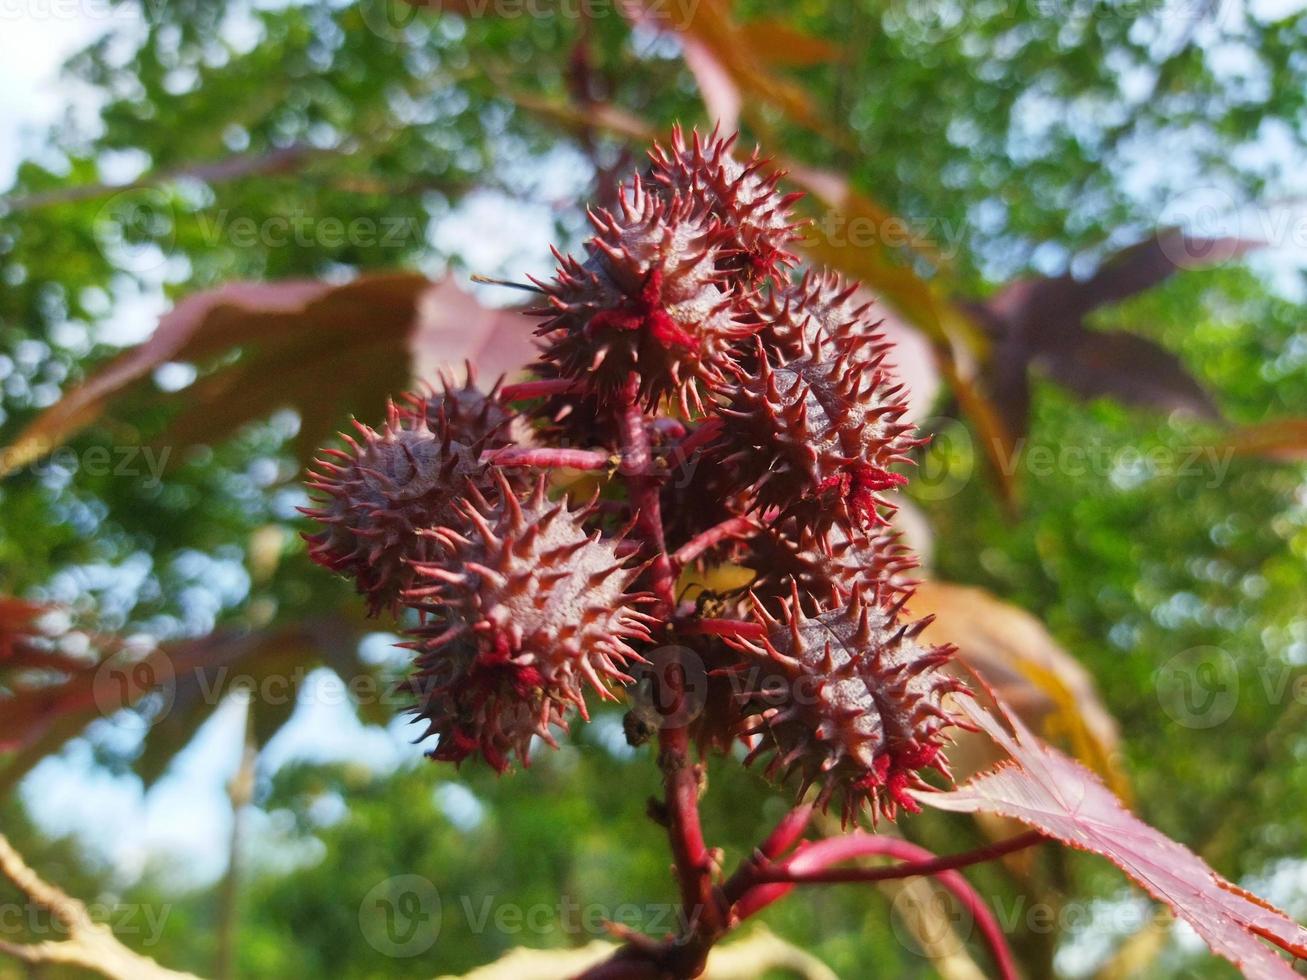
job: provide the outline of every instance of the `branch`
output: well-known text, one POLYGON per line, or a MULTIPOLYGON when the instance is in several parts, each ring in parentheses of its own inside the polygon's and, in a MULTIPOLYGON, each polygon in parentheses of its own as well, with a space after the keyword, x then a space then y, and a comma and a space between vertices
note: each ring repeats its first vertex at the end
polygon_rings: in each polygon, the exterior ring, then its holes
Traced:
MULTIPOLYGON (((691 763, 689 728, 682 725, 660 729, 658 764, 663 774, 666 827, 680 889, 682 911, 689 930, 684 942, 667 947, 667 965, 675 975, 698 976, 713 943, 727 930, 725 902, 714 883, 717 863, 705 844, 697 805, 704 777, 702 766, 691 763)), ((645 416, 638 403, 639 379, 634 373, 629 377, 617 415, 622 455, 619 472, 625 482, 636 523, 634 531, 652 553, 650 568, 652 590, 657 598, 652 614, 668 621, 676 608, 676 572, 666 547, 660 500, 661 477, 654 471, 645 416)), ((665 678, 672 714, 678 713, 686 693, 683 672, 670 670, 665 678)))
POLYGON ((678 625, 678 632, 683 635, 697 635, 733 637, 744 639, 761 640, 767 636, 766 627, 760 623, 729 619, 698 619, 678 625))
POLYGON ((253 175, 283 173, 299 169, 312 158, 337 154, 341 151, 296 144, 264 153, 238 155, 214 161, 161 170, 127 183, 117 184, 100 183, 63 188, 25 195, 0 198, 0 210, 10 213, 36 210, 56 205, 79 202, 160 185, 182 178, 196 179, 209 183, 225 182, 253 175))
POLYGON ((500 392, 501 399, 506 402, 546 397, 568 393, 576 387, 576 382, 571 379, 563 378, 559 379, 545 379, 521 382, 504 386, 500 392))
POLYGON ((612 456, 603 452, 587 450, 509 447, 483 454, 482 462, 503 467, 568 468, 582 470, 604 470, 613 466, 616 462, 612 456))
POLYGON ((757 868, 755 879, 763 883, 746 893, 735 906, 736 917, 743 919, 786 895, 798 884, 847 881, 865 882, 930 874, 953 895, 971 916, 990 949, 1000 977, 1004 980, 1017 980, 1016 968, 1001 927, 983 899, 956 868, 989 860, 1040 842, 1044 839, 1039 833, 1026 833, 978 850, 940 858, 923 848, 902 839, 858 833, 808 844, 776 868, 757 868), (829 865, 868 856, 887 856, 901 859, 908 863, 888 868, 870 869, 829 869, 829 865))
POLYGON ((33 966, 53 964, 79 967, 113 980, 197 980, 193 975, 169 970, 122 945, 107 927, 93 921, 82 903, 42 880, 25 862, 4 836, 0 833, 0 873, 38 907, 47 910, 67 931, 68 939, 24 944, 0 939, 0 952, 33 966))
MULTIPOLYGON (((988 861, 1047 841, 1041 832, 1032 830, 971 851, 940 857, 932 855, 926 859, 908 860, 896 865, 876 868, 833 868, 818 866, 807 869, 795 865, 803 855, 788 863, 777 867, 764 867, 758 871, 756 880, 763 882, 787 882, 796 884, 870 882, 934 875, 988 861)), ((866 838, 855 835, 822 842, 831 845, 832 855, 837 849, 834 845, 849 842, 848 857, 866 856, 859 841, 866 838)), ((826 863, 848 859, 831 856, 826 863)), ((928 853, 904 841, 906 847, 914 848, 921 853, 928 853)))
POLYGON ((730 538, 748 538, 762 529, 757 522, 745 517, 735 517, 726 520, 700 533, 680 547, 673 556, 675 563, 682 567, 695 559, 705 551, 730 538))

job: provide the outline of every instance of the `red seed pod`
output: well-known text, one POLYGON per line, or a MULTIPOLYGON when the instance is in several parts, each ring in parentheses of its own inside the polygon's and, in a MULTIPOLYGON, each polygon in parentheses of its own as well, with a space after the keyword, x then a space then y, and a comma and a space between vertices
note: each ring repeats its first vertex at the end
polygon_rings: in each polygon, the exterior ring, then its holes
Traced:
POLYGON ((890 468, 911 461, 907 452, 919 442, 911 437, 912 427, 898 421, 907 410, 900 385, 893 384, 882 364, 886 352, 873 335, 845 344, 842 351, 818 336, 799 356, 768 355, 758 340, 756 374, 741 373, 728 407, 720 410, 725 424, 717 448, 723 466, 736 470, 755 492, 757 509, 776 508, 782 516, 793 516, 800 525, 822 533, 836 521, 852 527, 887 523, 879 509, 893 507, 881 494, 904 484, 907 479, 890 468))
POLYGON ((631 188, 624 189, 616 213, 600 212, 590 214, 597 232, 588 245, 590 257, 584 264, 563 256, 553 281, 541 285, 548 297, 550 320, 538 331, 547 338, 543 358, 562 377, 574 378, 603 403, 624 387, 632 371, 640 377, 640 403, 650 408, 666 395, 675 395, 685 415, 704 412, 702 386, 712 388, 722 384, 734 362, 733 345, 753 331, 736 318, 736 299, 718 265, 728 236, 720 224, 683 198, 663 199, 648 191, 637 179, 631 188))
POLYGON ((812 784, 820 785, 819 801, 823 807, 838 799, 846 824, 868 805, 874 819, 882 814, 893 820, 898 807, 917 813, 919 807, 906 790, 928 786, 918 773, 930 767, 949 777, 940 750, 949 741, 945 730, 961 723, 944 706, 945 695, 966 691, 962 684, 939 669, 953 656, 951 646, 925 647, 916 640, 930 619, 900 625, 893 612, 867 603, 859 586, 846 603, 832 605, 812 616, 804 610, 796 587, 782 605, 780 617, 774 617, 757 601, 754 614, 767 631, 762 641, 731 640, 752 662, 740 675, 743 680, 738 696, 746 715, 739 732, 754 743, 746 762, 769 756, 767 774, 784 782, 797 775, 801 797, 812 784))
POLYGON ((404 394, 401 412, 407 416, 424 418, 432 432, 446 432, 455 441, 478 450, 501 448, 518 442, 527 435, 527 428, 509 408, 498 399, 499 382, 487 393, 477 388, 474 368, 469 363, 466 368, 468 379, 461 387, 450 376, 441 374, 438 389, 433 387, 422 393, 404 394))
POLYGON ((424 700, 415 710, 428 721, 428 733, 443 737, 435 757, 456 760, 478 749, 499 772, 507 768, 510 749, 525 763, 531 736, 553 743, 550 726, 565 726, 572 707, 589 719, 583 696, 586 686, 611 699, 610 684, 630 682, 622 667, 639 656, 629 643, 648 640, 648 617, 636 610, 646 597, 626 591, 639 573, 617 555, 616 541, 587 531, 584 523, 590 512, 547 501, 543 479, 527 501, 520 501, 503 474, 498 474, 498 494, 493 503, 475 491, 459 506, 461 531, 446 526, 425 533, 438 547, 437 557, 414 565, 417 580, 404 599, 412 606, 434 617, 408 646, 419 651, 415 689, 424 700))
POLYGON ((322 525, 319 532, 305 535, 311 558, 320 565, 353 578, 372 616, 384 610, 397 611, 401 593, 411 586, 413 575, 410 562, 427 559, 433 544, 417 533, 418 529, 440 525, 458 525, 461 521, 454 503, 463 497, 468 480, 484 475, 473 450, 451 438, 449 430, 437 435, 424 417, 402 412, 392 404, 388 408, 387 419, 380 432, 355 420, 356 436, 341 433, 346 449, 325 448, 311 468, 307 485, 318 493, 315 506, 301 511, 322 525))
POLYGON ((790 209, 801 193, 781 194, 776 187, 783 174, 765 169, 767 161, 759 158, 757 151, 746 161, 738 162, 730 153, 737 136, 722 138, 714 131, 704 142, 695 130, 688 146, 679 126, 674 129, 669 150, 656 144, 650 152, 653 163, 652 180, 668 194, 702 202, 731 234, 731 249, 723 254, 724 267, 733 272, 744 272, 749 278, 781 280, 784 270, 793 266, 798 259, 787 248, 801 237, 790 209))
MULTIPOLYGON (((752 588, 755 594, 767 601, 789 595, 792 582, 797 584, 801 594, 814 596, 823 601, 850 597, 857 588, 870 601, 879 606, 890 606, 910 596, 917 582, 908 575, 919 563, 896 532, 877 528, 869 531, 834 525, 823 536, 788 522, 778 527, 773 526, 751 540, 751 553, 744 563, 758 573, 752 588)), ((774 608, 774 602, 768 601, 768 608, 774 608)))
POLYGON ((873 314, 873 302, 859 297, 859 284, 846 281, 833 272, 805 270, 801 278, 753 299, 754 316, 763 324, 759 336, 767 346, 788 357, 801 356, 815 345, 826 347, 837 353, 853 348, 869 348, 876 353, 884 353, 890 349, 879 329, 880 322, 873 314))

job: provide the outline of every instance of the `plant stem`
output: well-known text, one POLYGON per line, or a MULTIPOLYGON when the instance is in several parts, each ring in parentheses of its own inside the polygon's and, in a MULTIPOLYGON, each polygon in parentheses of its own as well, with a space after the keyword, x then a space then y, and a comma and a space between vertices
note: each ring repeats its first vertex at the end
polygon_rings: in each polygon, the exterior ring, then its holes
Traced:
POLYGON ((484 462, 502 467, 568 468, 582 470, 604 470, 613 465, 614 460, 610 455, 599 451, 566 449, 510 447, 489 452, 482 456, 484 462))
POLYGON ((748 537, 760 530, 760 525, 751 519, 743 517, 734 517, 726 520, 700 533, 680 547, 674 554, 673 559, 677 565, 682 567, 692 561, 705 551, 727 539, 748 537))
POLYGON ((729 637, 756 640, 761 640, 767 635, 766 627, 759 623, 728 619, 700 619, 690 621, 678 626, 678 632, 682 635, 699 635, 729 637))
MULTIPOLYGON (((952 855, 927 857, 881 868, 840 868, 816 867, 807 871, 791 862, 780 866, 760 869, 756 880, 760 882, 785 882, 797 884, 860 882, 871 882, 937 874, 981 863, 1043 843, 1047 838, 1038 831, 1029 831, 983 847, 952 855)), ((860 838, 865 839, 866 835, 852 835, 821 842, 832 845, 850 843, 850 857, 863 856, 858 846, 860 838)), ((831 858, 830 863, 848 858, 831 858)))
POLYGON ((695 453, 702 449, 716 437, 722 426, 721 420, 717 418, 710 418, 701 423, 695 430, 680 443, 674 447, 668 458, 668 468, 673 472, 686 465, 695 453))
MULTIPOLYGON (((694 976, 699 973, 713 941, 726 929, 723 901, 713 881, 715 863, 705 844, 697 805, 703 777, 701 767, 690 762, 690 729, 682 725, 660 730, 658 763, 663 775, 667 831, 678 880, 682 907, 690 932, 676 954, 678 975, 694 976)), ((666 548, 659 493, 662 477, 654 471, 644 413, 638 405, 639 378, 632 373, 625 388, 617 420, 621 439, 622 460, 618 471, 625 481, 635 521, 634 532, 652 553, 650 568, 652 590, 657 600, 652 614, 667 621, 675 608, 675 569, 666 548)), ((668 717, 678 716, 685 695, 684 678, 680 671, 668 671, 665 680, 672 710, 668 717)))
POLYGON ((805 845, 792 857, 773 868, 754 866, 750 877, 759 884, 751 888, 735 903, 733 911, 737 920, 744 919, 788 894, 798 884, 837 882, 865 882, 931 875, 961 903, 971 916, 990 949, 1000 976, 1005 980, 1015 980, 1017 974, 1012 956, 1001 928, 983 899, 956 869, 989 860, 1036 844, 1046 839, 1040 833, 1031 831, 986 847, 955 855, 939 857, 919 846, 898 838, 857 833, 805 845), (829 865, 867 856, 888 856, 902 859, 904 863, 890 867, 873 869, 830 869, 829 865))
POLYGON ((617 419, 622 443, 619 470, 627 485, 630 503, 636 518, 636 531, 654 553, 651 567, 652 587, 659 604, 653 615, 667 617, 675 608, 675 572, 666 549, 659 494, 660 476, 655 473, 644 415, 638 404, 639 377, 632 374, 623 393, 623 403, 619 410, 617 419))
POLYGON ((567 393, 576 387, 576 382, 570 379, 560 378, 528 381, 504 386, 500 391, 501 400, 507 402, 537 398, 567 393))

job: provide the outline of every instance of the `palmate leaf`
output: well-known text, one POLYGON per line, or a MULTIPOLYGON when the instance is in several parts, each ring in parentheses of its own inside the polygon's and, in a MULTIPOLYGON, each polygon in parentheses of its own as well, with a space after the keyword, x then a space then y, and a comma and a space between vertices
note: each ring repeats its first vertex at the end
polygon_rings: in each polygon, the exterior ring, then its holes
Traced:
MULTIPOLYGON (((302 679, 323 660, 353 690, 369 669, 357 659, 357 644, 364 626, 339 615, 327 615, 258 631, 223 629, 207 636, 165 644, 140 656, 121 649, 108 649, 98 662, 29 662, 22 658, 0 661, 0 697, 0 751, 14 753, 0 772, 0 790, 11 785, 36 763, 82 732, 92 722, 151 699, 145 746, 134 767, 148 784, 158 778, 225 698, 238 687, 250 693, 257 744, 266 744, 293 714, 302 679), (6 675, 25 667, 21 683, 6 684, 6 675)), ((359 689, 379 695, 357 706, 361 716, 375 722, 384 691, 378 681, 359 689)))
MULTIPOLYGON (((1131 788, 1119 765, 1121 742, 1118 724, 1104 703, 1091 673, 1063 648, 1036 617, 982 589, 927 579, 919 584, 910 603, 913 616, 935 616, 929 633, 935 642, 948 642, 958 646, 958 658, 966 668, 979 674, 989 688, 1025 722, 1045 737, 1068 747, 1075 757, 1105 779, 1117 795, 1128 797, 1131 788)), ((986 744, 986 765, 997 757, 989 750, 990 740, 981 738, 986 744)))
POLYGON ((294 408, 302 420, 296 448, 304 460, 354 413, 374 418, 388 399, 416 379, 431 380, 439 369, 466 361, 489 376, 512 371, 530 359, 532 321, 515 311, 484 308, 449 279, 437 283, 409 273, 360 278, 342 286, 319 282, 233 283, 187 297, 163 318, 151 338, 109 363, 36 418, 5 452, 0 477, 42 457, 112 411, 116 400, 140 387, 155 369, 169 362, 189 362, 201 369, 199 380, 183 391, 159 397, 182 408, 161 438, 171 445, 213 444, 280 408, 294 408))
POLYGON ((1220 876, 1187 848, 1136 818, 1088 769, 1037 739, 1019 719, 999 705, 1007 725, 973 702, 964 698, 960 706, 967 718, 1010 754, 1010 759, 951 791, 922 791, 914 794, 922 804, 955 812, 996 814, 1019 820, 1072 847, 1105 856, 1156 899, 1166 904, 1218 954, 1228 959, 1253 980, 1292 980, 1299 975, 1265 940, 1298 958, 1307 957, 1307 930, 1278 909, 1220 876))
POLYGON ((1085 319, 1097 309, 1125 300, 1163 282, 1177 271, 1228 260, 1257 247, 1257 243, 1238 239, 1206 239, 1190 237, 1174 229, 1162 229, 1153 236, 1107 257, 1094 274, 1082 280, 1069 274, 1014 281, 985 300, 966 305, 993 337, 993 350, 987 370, 987 387, 1009 434, 1014 438, 1024 435, 1028 422, 1031 368, 1086 399, 1107 395, 1127 404, 1213 420, 1220 417, 1213 400, 1177 357, 1147 338, 1121 332, 1089 330, 1085 319))

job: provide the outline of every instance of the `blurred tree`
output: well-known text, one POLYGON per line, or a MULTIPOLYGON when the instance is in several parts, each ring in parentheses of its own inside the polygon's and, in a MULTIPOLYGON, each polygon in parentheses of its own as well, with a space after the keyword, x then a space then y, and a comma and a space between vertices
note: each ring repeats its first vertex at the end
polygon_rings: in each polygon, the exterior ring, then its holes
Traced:
MULTIPOLYGON (((93 92, 98 118, 69 117, 18 173, 0 211, 0 444, 9 445, 29 423, 153 322, 156 289, 173 298, 232 280, 347 279, 361 272, 410 268, 434 276, 452 268, 514 277, 548 268, 544 240, 525 242, 524 208, 547 217, 560 244, 573 247, 585 232, 579 202, 605 194, 636 158, 634 132, 704 121, 701 97, 741 99, 745 135, 786 160, 806 186, 844 189, 813 198, 812 251, 870 278, 926 334, 953 299, 982 300, 1023 276, 1085 275, 1111 254, 1213 200, 1231 213, 1298 191, 1281 157, 1303 154, 1306 15, 1262 16, 1257 5, 1048 3, 665 3, 635 28, 616 5, 431 4, 421 12, 391 0, 304 5, 142 3, 136 27, 115 32, 75 58, 69 70, 93 92)), ((1036 381, 1021 455, 1006 457, 1021 496, 1016 519, 985 477, 991 443, 958 385, 946 397, 915 493, 934 533, 935 573, 979 585, 1036 614, 1091 671, 1120 727, 1140 813, 1238 880, 1265 880, 1303 850, 1302 669, 1307 650, 1304 467, 1229 455, 1225 429, 1096 400, 1087 407, 1052 383, 1036 381), (1190 665, 1195 648, 1215 648, 1239 695, 1223 724, 1196 728, 1172 698, 1167 665, 1190 665)), ((670 894, 661 842, 626 797, 649 771, 615 750, 612 718, 571 750, 509 781, 471 770, 465 789, 426 767, 385 778, 343 767, 278 773, 260 802, 305 849, 304 866, 253 881, 242 921, 241 972, 257 976, 430 974, 480 964, 517 942, 569 945, 594 935, 547 927, 534 936, 467 930, 447 899, 439 942, 429 954, 396 960, 359 941, 358 907, 390 875, 415 873, 475 902, 556 903, 559 891, 602 904, 670 894)), ((233 438, 178 451, 161 472, 139 450, 129 465, 90 466, 90 450, 157 446, 189 392, 242 356, 232 349, 197 363, 165 363, 71 442, 72 455, 48 457, 0 483, 0 592, 62 603, 72 618, 71 653, 110 633, 177 642, 320 622, 346 606, 344 587, 309 567, 298 539, 297 415, 259 410, 233 438)), ((1303 411, 1307 396, 1302 306, 1239 266, 1187 272, 1090 317, 1091 330, 1123 329, 1175 354, 1228 420, 1246 425, 1303 411)), ((853 977, 873 961, 888 975, 931 975, 930 961, 909 953, 873 891, 845 885, 769 911, 768 923, 853 977)), ((1099 863, 1049 856, 1024 884, 984 869, 984 884, 1005 901, 1027 892, 1080 907, 1120 898, 1121 876, 1099 863)), ((778 802, 750 776, 724 768, 706 814, 716 840, 738 852, 753 843, 778 802)), ((214 956, 212 896, 179 898, 158 958, 203 973, 214 956)), ((157 776, 208 711, 161 723, 156 746, 88 732, 106 764, 157 776)), ((1033 974, 1087 971, 1089 939, 1045 934, 1021 924, 1015 939, 1033 974)), ((85 727, 81 717, 17 751, 0 781, 10 783, 85 727)), ((1226 967, 1173 944, 1149 976, 1220 976, 1226 967)), ((967 824, 932 816, 912 832, 948 851, 967 824)), ((335 396, 343 378, 323 376, 324 401, 375 418, 381 405, 335 396)), ((331 662, 347 677, 361 670, 351 621, 331 662)), ((98 890, 68 868, 59 878, 76 895, 98 890)), ((39 837, 23 827, 12 834, 40 859, 39 837)), ((290 713, 268 714, 263 742, 290 713)))

